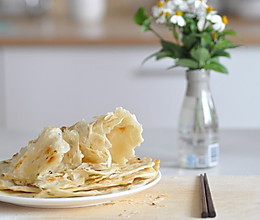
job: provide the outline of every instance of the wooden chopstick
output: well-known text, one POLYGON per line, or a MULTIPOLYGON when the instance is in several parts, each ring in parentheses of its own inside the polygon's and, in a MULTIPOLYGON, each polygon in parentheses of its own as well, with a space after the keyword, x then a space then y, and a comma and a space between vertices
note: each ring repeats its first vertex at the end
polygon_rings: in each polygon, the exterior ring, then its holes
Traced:
POLYGON ((204 178, 202 174, 200 176, 200 182, 201 198, 201 217, 203 218, 207 218, 208 216, 208 209, 206 195, 205 189, 204 178))
POLYGON ((214 206, 208 181, 206 173, 204 173, 204 177, 201 173, 200 177, 201 199, 201 205, 202 209, 201 210, 201 217, 204 218, 210 217, 212 218, 216 217, 216 212, 214 206))
POLYGON ((207 202, 208 208, 208 216, 211 217, 216 217, 216 212, 214 207, 213 200, 211 194, 210 188, 208 182, 207 176, 205 172, 204 174, 204 180, 206 195, 207 202))

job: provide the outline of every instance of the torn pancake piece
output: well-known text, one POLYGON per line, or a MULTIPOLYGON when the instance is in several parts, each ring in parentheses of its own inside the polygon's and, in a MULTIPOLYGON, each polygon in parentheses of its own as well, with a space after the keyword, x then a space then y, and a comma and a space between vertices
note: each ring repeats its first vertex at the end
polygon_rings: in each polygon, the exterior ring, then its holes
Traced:
POLYGON ((120 122, 110 127, 113 127, 107 135, 107 137, 112 146, 109 150, 111 154, 113 162, 123 165, 130 159, 135 157, 135 153, 134 148, 139 145, 144 141, 142 137, 142 131, 143 131, 142 127, 138 122, 135 116, 128 111, 121 108, 117 108, 113 114, 105 116, 104 119, 109 120, 106 118, 115 118, 120 119, 120 122))
POLYGON ((126 164, 127 160, 131 158, 135 157, 134 147, 139 146, 143 141, 142 134, 143 128, 138 122, 135 116, 128 111, 120 107, 121 108, 116 108, 115 112, 110 112, 102 116, 96 118, 97 120, 89 124, 84 120, 80 121, 68 129, 72 130, 76 130, 79 134, 80 138, 80 148, 84 156, 83 162, 98 163, 107 163, 109 167, 112 162, 120 164, 126 164))
POLYGON ((62 133, 63 139, 68 143, 70 147, 69 151, 64 154, 62 161, 58 167, 57 166, 57 171, 67 170, 68 169, 72 169, 76 168, 82 164, 82 159, 84 156, 81 151, 79 146, 79 134, 77 131, 73 130, 64 129, 62 133))
POLYGON ((39 175, 45 176, 49 171, 55 172, 63 159, 65 153, 70 150, 70 145, 63 139, 62 132, 59 128, 53 127, 46 127, 37 139, 29 142, 28 147, 22 148, 20 152, 14 155, 10 161, 9 167, 4 178, 19 182, 22 184, 29 184, 34 183, 39 175))
POLYGON ((0 162, 0 193, 28 197, 61 197, 90 196, 111 193, 135 188, 146 184, 154 180, 158 175, 160 161, 149 158, 137 158, 134 149, 143 142, 142 134, 143 128, 138 122, 135 116, 128 111, 122 108, 117 108, 114 112, 110 112, 97 118, 95 122, 88 123, 83 119, 72 126, 59 128, 49 126, 44 129, 37 139, 29 142, 27 147, 22 148, 19 153, 15 154, 11 159, 0 162))

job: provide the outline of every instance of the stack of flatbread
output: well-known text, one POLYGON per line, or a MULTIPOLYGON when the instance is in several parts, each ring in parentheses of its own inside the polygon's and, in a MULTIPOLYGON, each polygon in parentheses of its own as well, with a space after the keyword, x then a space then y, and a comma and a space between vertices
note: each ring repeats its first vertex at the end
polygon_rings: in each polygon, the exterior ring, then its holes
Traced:
POLYGON ((134 148, 143 142, 142 133, 142 128, 134 116, 128 111, 122 108, 117 108, 115 111, 96 118, 94 122, 88 123, 83 119, 72 126, 59 128, 50 126, 45 128, 36 140, 30 141, 27 146, 23 148, 10 159, 0 162, 0 186, 1 194, 14 195, 28 197, 38 197, 42 198, 53 197, 62 197, 91 196, 116 192, 142 186, 152 181, 158 176, 159 168, 159 160, 153 160, 150 158, 136 158, 134 148))

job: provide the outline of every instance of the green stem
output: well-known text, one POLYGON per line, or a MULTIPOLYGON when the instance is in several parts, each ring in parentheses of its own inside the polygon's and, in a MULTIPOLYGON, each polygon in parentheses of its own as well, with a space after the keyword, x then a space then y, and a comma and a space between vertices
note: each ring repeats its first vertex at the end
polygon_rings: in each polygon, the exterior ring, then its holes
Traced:
POLYGON ((176 29, 175 27, 173 30, 173 34, 175 38, 177 43, 180 45, 179 35, 177 30, 176 29))
POLYGON ((163 37, 150 26, 150 30, 161 40, 164 40, 163 37))

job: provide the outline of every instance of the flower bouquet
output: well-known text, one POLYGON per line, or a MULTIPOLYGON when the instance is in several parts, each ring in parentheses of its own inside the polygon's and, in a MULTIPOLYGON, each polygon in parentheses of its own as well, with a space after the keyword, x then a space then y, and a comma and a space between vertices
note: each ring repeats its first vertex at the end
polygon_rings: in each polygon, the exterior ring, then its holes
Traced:
POLYGON ((227 34, 236 36, 235 30, 225 30, 228 20, 226 16, 219 16, 213 7, 208 5, 206 0, 160 0, 152 8, 152 16, 147 15, 145 8, 139 8, 134 17, 134 21, 141 26, 141 32, 150 31, 154 33, 160 40, 162 46, 161 50, 149 56, 146 60, 154 56, 158 60, 168 57, 174 59, 176 63, 171 67, 183 66, 181 67, 186 67, 190 70, 203 69, 208 70, 212 70, 223 73, 228 73, 227 69, 219 61, 219 57, 230 57, 230 54, 225 50, 237 47, 234 43, 226 39, 227 34), (172 34, 174 40, 170 41, 165 40, 152 26, 153 21, 159 24, 165 25, 172 34))

